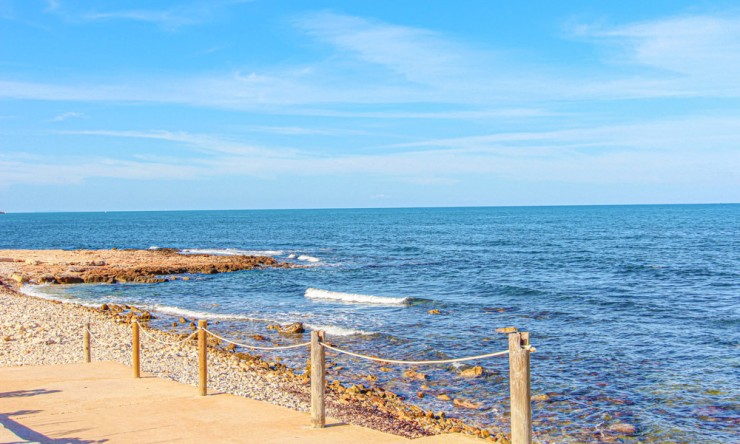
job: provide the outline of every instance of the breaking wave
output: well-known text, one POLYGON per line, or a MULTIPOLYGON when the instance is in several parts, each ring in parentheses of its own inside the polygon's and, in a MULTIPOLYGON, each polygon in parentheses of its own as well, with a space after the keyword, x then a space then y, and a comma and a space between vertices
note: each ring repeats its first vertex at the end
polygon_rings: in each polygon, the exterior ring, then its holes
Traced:
POLYGON ((368 295, 347 293, 337 292, 312 288, 308 288, 305 293, 305 297, 311 299, 323 299, 357 303, 393 305, 409 305, 413 298, 405 297, 392 297, 368 295))
POLYGON ((305 324, 305 327, 310 330, 320 331, 324 331, 329 337, 334 336, 369 336, 377 334, 372 332, 341 327, 329 325, 325 325, 305 324))
POLYGON ((297 258, 298 260, 303 261, 314 263, 320 262, 320 259, 312 256, 304 255, 299 255, 297 258))
POLYGON ((200 319, 205 319, 210 320, 214 319, 223 320, 240 320, 256 322, 266 322, 270 320, 255 318, 250 316, 238 314, 216 313, 204 311, 193 310, 172 306, 158 305, 154 305, 149 307, 150 309, 157 312, 175 316, 179 316, 200 319))
POLYGON ((237 256, 241 255, 252 256, 273 256, 282 255, 284 251, 276 250, 247 250, 227 248, 225 249, 185 249, 181 250, 180 254, 205 254, 227 256, 237 256))

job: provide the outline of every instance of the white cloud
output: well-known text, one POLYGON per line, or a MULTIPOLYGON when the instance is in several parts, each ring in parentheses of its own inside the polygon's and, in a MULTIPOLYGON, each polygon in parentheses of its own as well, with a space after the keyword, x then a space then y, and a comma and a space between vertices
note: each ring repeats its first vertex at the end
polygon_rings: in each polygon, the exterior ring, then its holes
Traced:
POLYGON ((85 117, 87 116, 83 113, 75 112, 66 112, 59 114, 49 120, 52 122, 59 122, 75 118, 80 118, 85 117))
POLYGON ((740 96, 740 56, 740 17, 736 14, 724 15, 686 15, 617 26, 581 26, 574 28, 574 34, 608 50, 605 60, 612 68, 623 69, 648 68, 652 71, 644 71, 626 78, 605 82, 603 86, 615 88, 626 95, 659 96, 703 96, 736 97, 740 96))

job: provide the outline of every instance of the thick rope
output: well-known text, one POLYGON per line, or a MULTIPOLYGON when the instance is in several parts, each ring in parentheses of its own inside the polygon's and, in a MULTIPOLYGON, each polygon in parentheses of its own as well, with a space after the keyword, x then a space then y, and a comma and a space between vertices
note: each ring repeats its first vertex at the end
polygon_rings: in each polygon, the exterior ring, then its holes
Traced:
POLYGON ((246 348, 250 349, 263 350, 277 350, 290 349, 304 347, 310 345, 310 342, 307 342, 293 345, 285 346, 275 346, 267 347, 255 346, 246 344, 238 343, 220 336, 206 329, 202 329, 206 332, 212 336, 225 342, 233 344, 237 346, 246 348))
MULTIPOLYGON (((101 341, 97 336, 93 334, 89 327, 86 327, 87 332, 90 334, 91 339, 92 339, 97 343, 106 347, 111 348, 117 348, 120 350, 123 346, 123 348, 130 347, 130 344, 124 344, 126 343, 118 344, 114 344, 107 342, 101 341)), ((124 350, 127 351, 131 351, 129 350, 124 350)))
POLYGON ((319 343, 324 347, 339 353, 345 354, 359 358, 365 359, 382 363, 386 363, 408 365, 444 364, 482 359, 499 356, 507 355, 509 351, 503 351, 481 355, 468 357, 442 360, 414 361, 398 360, 386 359, 369 356, 356 353, 336 348, 325 343, 319 343))
POLYGON ((180 345, 189 340, 198 333, 196 332, 192 333, 186 337, 178 340, 166 342, 158 339, 144 328, 140 328, 140 331, 144 333, 144 335, 153 341, 163 345, 168 346, 180 345))

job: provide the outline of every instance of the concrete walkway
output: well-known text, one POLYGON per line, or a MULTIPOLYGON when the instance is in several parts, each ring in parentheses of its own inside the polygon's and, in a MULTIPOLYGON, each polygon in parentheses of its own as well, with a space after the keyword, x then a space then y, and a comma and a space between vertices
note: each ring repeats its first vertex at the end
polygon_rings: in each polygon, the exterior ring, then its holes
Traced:
POLYGON ((221 443, 280 443, 293 442, 327 444, 334 443, 415 443, 422 444, 445 443, 476 444, 484 441, 460 435, 442 435, 411 440, 357 426, 347 425, 328 419, 326 429, 311 429, 308 414, 262 402, 225 394, 219 394, 202 397, 196 396, 196 387, 151 377, 132 379, 130 368, 116 362, 49 366, 0 368, 0 443, 153 443, 176 442, 221 443))

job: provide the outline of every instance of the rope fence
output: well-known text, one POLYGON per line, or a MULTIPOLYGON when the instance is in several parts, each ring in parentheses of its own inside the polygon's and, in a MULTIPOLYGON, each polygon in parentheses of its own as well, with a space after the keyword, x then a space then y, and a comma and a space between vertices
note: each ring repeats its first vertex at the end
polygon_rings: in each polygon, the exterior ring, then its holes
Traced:
POLYGON ((311 342, 305 342, 303 343, 285 346, 272 346, 268 347, 262 346, 255 346, 236 342, 218 335, 206 329, 205 328, 205 332, 212 336, 223 341, 237 346, 249 349, 260 350, 282 350, 298 348, 309 346, 311 342))
MULTIPOLYGON (((199 375, 198 380, 198 391, 201 396, 207 395, 207 335, 235 346, 253 350, 276 351, 301 348, 310 346, 311 422, 314 428, 325 428, 326 350, 353 357, 386 364, 411 365, 439 365, 486 359, 508 355, 509 362, 511 419, 511 444, 530 444, 532 439, 530 366, 530 354, 536 349, 529 344, 529 332, 507 331, 509 348, 506 350, 466 357, 434 360, 402 360, 382 358, 350 351, 327 344, 324 331, 311 331, 311 341, 297 344, 273 346, 259 346, 241 343, 224 337, 207 329, 207 321, 199 319, 197 330, 184 338, 171 341, 164 341, 156 337, 137 321, 131 322, 132 334, 131 346, 133 378, 140 378, 140 331, 148 339, 165 346, 175 346, 185 344, 197 337, 199 375)), ((83 346, 85 362, 91 362, 91 339, 103 346, 114 348, 122 346, 104 342, 92 333, 89 323, 83 325, 83 346)))
POLYGON ((476 360, 484 359, 499 356, 508 355, 509 351, 508 350, 487 354, 468 357, 451 359, 437 360, 414 361, 386 359, 361 354, 344 350, 334 347, 322 342, 321 346, 325 348, 341 354, 345 354, 350 356, 382 363, 406 365, 423 365, 446 364, 476 360))

